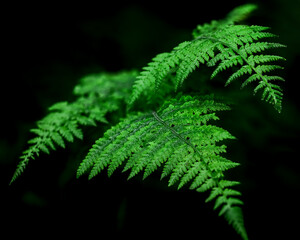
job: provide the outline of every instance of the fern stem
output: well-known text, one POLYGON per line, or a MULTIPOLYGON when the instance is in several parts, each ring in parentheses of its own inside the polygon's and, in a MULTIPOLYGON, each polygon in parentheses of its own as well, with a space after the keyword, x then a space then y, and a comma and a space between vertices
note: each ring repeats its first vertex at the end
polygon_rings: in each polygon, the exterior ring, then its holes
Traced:
POLYGON ((198 153, 201 158, 202 156, 202 154, 189 142, 185 139, 173 129, 166 124, 158 115, 154 110, 152 113, 155 119, 160 123, 166 128, 172 132, 177 138, 184 142, 189 146, 196 152, 198 153))
POLYGON ((205 159, 199 150, 192 144, 184 138, 173 129, 165 123, 165 121, 159 117, 157 113, 154 111, 153 110, 152 114, 156 120, 166 128, 172 132, 178 139, 182 141, 193 149, 195 153, 197 153, 199 156, 203 161, 203 162, 200 162, 202 167, 207 171, 212 178, 214 182, 214 184, 218 186, 219 188, 219 181, 215 180, 213 176, 214 175, 212 171, 209 169, 207 161, 205 159), (204 164, 202 163, 204 162, 204 164))

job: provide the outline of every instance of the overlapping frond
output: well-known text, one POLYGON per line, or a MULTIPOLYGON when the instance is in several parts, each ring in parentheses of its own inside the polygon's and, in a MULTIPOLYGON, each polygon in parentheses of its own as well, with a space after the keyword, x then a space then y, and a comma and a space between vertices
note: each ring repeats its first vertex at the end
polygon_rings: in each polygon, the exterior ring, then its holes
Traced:
POLYGON ((55 104, 49 108, 49 114, 41 120, 37 122, 37 128, 30 130, 37 136, 28 141, 30 145, 20 158, 21 159, 13 176, 11 182, 13 182, 24 170, 28 162, 32 159, 39 156, 40 152, 50 153, 50 150, 55 150, 56 146, 65 147, 65 142, 73 142, 75 137, 81 139, 84 137, 80 126, 86 125, 95 126, 97 122, 107 123, 105 117, 106 113, 118 109, 121 100, 128 98, 132 84, 136 76, 136 72, 124 72, 117 74, 104 74, 106 73, 91 75, 87 76, 81 79, 81 83, 76 86, 73 93, 78 97, 76 101, 70 103, 66 102, 60 102, 55 104))
POLYGON ((191 182, 190 188, 202 192, 210 190, 211 194, 206 201, 216 200, 215 208, 221 208, 220 215, 225 214, 233 225, 237 225, 237 229, 242 229, 239 233, 246 234, 243 224, 239 219, 234 219, 235 214, 227 214, 243 202, 237 198, 241 193, 230 188, 238 183, 224 179, 224 171, 239 165, 221 156, 226 150, 226 146, 218 143, 224 140, 234 138, 227 130, 208 123, 214 120, 219 120, 215 112, 230 109, 225 103, 215 102, 212 96, 197 97, 183 96, 183 97, 166 102, 158 112, 133 114, 129 116, 106 132, 94 145, 79 167, 76 175, 80 176, 88 171, 91 179, 106 168, 109 176, 120 166, 124 165, 123 171, 130 171, 128 179, 143 171, 144 178, 162 166, 162 178, 169 176, 169 186, 177 184, 179 189, 189 182, 191 182))
MULTIPOLYGON (((12 182, 21 174, 29 161, 36 158, 42 152, 49 153, 58 146, 64 148, 67 142, 72 142, 76 138, 83 139, 82 125, 94 126, 98 123, 107 123, 106 114, 117 109, 121 113, 127 107, 127 116, 116 125, 110 128, 93 146, 77 170, 77 177, 89 173, 89 180, 107 168, 108 175, 121 168, 128 173, 129 179, 140 173, 145 178, 158 169, 162 169, 161 178, 168 178, 169 186, 177 185, 178 190, 186 185, 199 192, 209 192, 206 202, 215 201, 214 209, 219 209, 219 214, 223 216, 244 239, 248 239, 244 224, 240 198, 241 193, 233 188, 240 182, 225 179, 225 171, 240 165, 224 157, 226 151, 225 140, 234 139, 230 132, 211 123, 220 118, 215 114, 219 111, 229 110, 228 105, 210 95, 193 97, 187 96, 172 97, 171 90, 177 91, 192 72, 201 67, 214 67, 210 78, 214 78, 229 68, 232 72, 225 83, 225 87, 236 80, 241 81, 241 88, 253 83, 255 84, 254 93, 262 90, 262 99, 274 106, 277 111, 281 111, 283 92, 277 81, 285 80, 275 72, 283 68, 279 63, 285 58, 273 54, 271 50, 286 46, 265 40, 276 36, 268 31, 268 27, 242 25, 244 20, 256 9, 256 5, 247 4, 236 8, 223 19, 200 25, 193 32, 194 39, 181 43, 169 52, 158 54, 139 74, 133 71, 114 74, 100 74, 87 76, 75 87, 74 92, 77 98, 74 102, 60 102, 49 108, 49 114, 37 123, 37 127, 30 131, 37 136, 28 141, 29 147, 23 154, 11 181, 12 182), (138 105, 139 112, 134 112, 132 106, 138 99, 142 104, 138 105), (147 110, 159 108, 157 112, 147 110)), ((192 91, 197 92, 202 90, 200 83, 184 88, 183 92, 192 91)))
POLYGON ((143 70, 137 78, 133 87, 133 92, 129 101, 129 105, 132 105, 143 93, 155 100, 155 93, 160 87, 162 82, 167 81, 168 77, 171 73, 175 75, 173 83, 176 91, 180 87, 188 76, 192 72, 202 64, 212 67, 216 67, 211 77, 214 78, 218 73, 230 68, 235 71, 226 82, 227 85, 236 79, 242 78, 244 75, 248 75, 248 79, 243 82, 242 87, 246 86, 248 83, 256 81, 258 84, 254 90, 255 94, 260 88, 263 92, 262 99, 273 105, 279 113, 281 110, 282 98, 283 94, 281 88, 275 80, 285 80, 279 76, 270 73, 275 70, 284 68, 277 64, 272 64, 285 59, 279 56, 261 53, 270 49, 284 47, 284 45, 278 43, 263 41, 265 39, 275 37, 275 35, 265 31, 269 28, 260 26, 234 25, 241 21, 255 9, 255 5, 249 4, 237 8, 230 13, 224 20, 213 21, 209 24, 199 25, 193 34, 194 40, 183 42, 176 47, 170 52, 157 55, 143 70), (240 69, 234 69, 240 65, 240 69))
MULTIPOLYGON (((201 63, 203 64, 209 60, 210 58, 214 56, 214 51, 215 45, 204 39, 196 39, 198 40, 186 41, 180 44, 168 53, 162 53, 153 58, 146 68, 145 66, 137 78, 133 87, 133 92, 128 102, 130 106, 139 98, 141 94, 147 95, 151 95, 154 91, 158 89, 162 81, 166 81, 166 79, 170 73, 176 72, 175 89, 179 87, 192 71, 194 71, 201 63)), ((208 24, 198 25, 193 34, 195 38, 202 34, 214 31, 222 26, 237 23, 247 18, 250 13, 255 10, 257 6, 253 4, 246 4, 236 8, 229 13, 226 18, 218 21, 214 20, 208 24)))

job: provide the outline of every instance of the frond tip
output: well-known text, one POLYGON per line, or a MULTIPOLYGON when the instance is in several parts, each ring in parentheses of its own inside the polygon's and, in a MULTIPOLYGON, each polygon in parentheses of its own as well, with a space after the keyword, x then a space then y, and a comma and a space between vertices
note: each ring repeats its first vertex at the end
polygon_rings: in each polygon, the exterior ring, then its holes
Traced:
POLYGON ((236 206, 232 207, 226 207, 226 210, 224 210, 224 214, 223 214, 228 223, 233 226, 237 233, 239 233, 244 240, 248 240, 247 232, 245 231, 244 220, 242 210, 240 207, 236 206))
MULTIPOLYGON (((143 171, 143 178, 147 177, 154 171, 162 166, 162 178, 169 176, 169 186, 177 184, 179 189, 191 181, 190 188, 199 192, 212 191, 207 201, 216 200, 215 208, 222 207, 220 213, 222 214, 243 203, 236 197, 242 195, 237 191, 230 188, 238 183, 224 179, 224 171, 240 165, 221 156, 226 150, 226 146, 219 143, 227 139, 235 139, 228 131, 209 123, 218 119, 216 112, 230 109, 226 104, 215 101, 212 96, 195 97, 183 96, 177 99, 166 101, 158 112, 140 113, 130 115, 118 124, 106 132, 94 145, 80 165, 77 172, 78 177, 89 171, 89 179, 94 177, 106 168, 109 176, 118 168, 123 165, 123 171, 130 171, 128 180, 143 171)), ((228 220, 240 232, 245 230, 239 219, 235 219, 236 215, 228 215, 228 220)))
POLYGON ((217 66, 211 76, 212 79, 219 73, 230 68, 236 69, 234 73, 226 80, 225 87, 233 81, 248 75, 247 79, 242 83, 241 88, 253 82, 258 82, 258 85, 254 88, 254 93, 261 89, 263 91, 261 99, 273 105, 278 112, 281 112, 282 97, 283 95, 281 87, 275 83, 276 80, 285 81, 282 77, 270 75, 270 73, 283 68, 279 65, 272 63, 285 60, 283 57, 274 55, 260 54, 268 49, 284 47, 284 45, 270 42, 261 42, 260 39, 275 37, 270 33, 264 31, 269 28, 258 26, 236 25, 232 25, 221 28, 214 32, 200 37, 219 44, 216 45, 217 54, 206 64, 211 67, 217 66))

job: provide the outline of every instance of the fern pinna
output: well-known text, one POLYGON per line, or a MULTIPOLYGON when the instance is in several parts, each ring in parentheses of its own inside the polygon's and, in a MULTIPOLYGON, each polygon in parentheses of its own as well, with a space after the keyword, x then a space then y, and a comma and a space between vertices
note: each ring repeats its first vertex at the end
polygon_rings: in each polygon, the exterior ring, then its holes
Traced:
POLYGON ((190 74, 197 68, 215 67, 208 79, 218 77, 222 71, 232 68, 233 72, 225 82, 225 86, 236 80, 242 81, 241 88, 256 81, 254 93, 261 89, 263 99, 274 106, 277 111, 281 111, 283 92, 277 81, 285 81, 274 72, 283 68, 277 63, 285 58, 265 52, 277 48, 285 47, 281 44, 264 40, 275 36, 265 27, 241 24, 257 6, 248 4, 236 8, 223 19, 200 25, 193 32, 193 39, 180 44, 170 52, 159 54, 139 73, 134 71, 111 74, 105 73, 87 76, 75 88, 74 92, 77 98, 73 103, 61 102, 50 107, 50 113, 37 123, 37 127, 31 131, 38 136, 29 141, 30 146, 23 154, 11 182, 15 181, 30 160, 36 158, 40 152, 48 153, 57 146, 65 147, 65 141, 72 142, 74 137, 83 138, 82 125, 108 124, 111 128, 104 133, 99 133, 100 137, 92 147, 78 168, 77 177, 88 172, 90 180, 106 168, 109 176, 117 169, 123 167, 123 171, 130 171, 128 178, 132 178, 142 171, 144 179, 160 168, 162 172, 161 178, 169 176, 169 186, 176 185, 180 188, 189 183, 191 189, 201 192, 209 191, 207 202, 215 200, 215 207, 243 239, 248 239, 243 219, 241 193, 233 188, 240 182, 228 180, 225 176, 225 171, 240 165, 224 157, 226 150, 225 142, 235 138, 226 130, 213 124, 218 119, 217 112, 230 109, 223 98, 217 99, 211 95, 200 95, 202 85, 194 83, 192 87, 193 93, 182 87, 190 74), (105 119, 108 112, 112 112, 117 120, 123 117, 115 127, 105 119), (173 89, 180 92, 173 98, 173 89), (123 114, 117 113, 120 108, 124 109, 123 114))

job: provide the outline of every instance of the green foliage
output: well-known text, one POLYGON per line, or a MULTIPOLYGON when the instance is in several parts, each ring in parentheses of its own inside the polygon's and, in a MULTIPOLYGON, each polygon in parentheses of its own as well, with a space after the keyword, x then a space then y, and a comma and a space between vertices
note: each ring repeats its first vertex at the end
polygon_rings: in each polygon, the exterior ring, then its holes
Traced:
POLYGON ((210 67, 217 66, 211 76, 212 79, 220 72, 229 68, 233 68, 234 72, 225 83, 227 85, 236 79, 248 74, 248 78, 243 82, 242 87, 257 80, 258 84, 254 90, 255 94, 259 89, 263 90, 262 99, 274 105, 275 109, 279 112, 281 111, 282 97, 282 91, 279 85, 273 82, 278 80, 283 81, 282 77, 266 74, 277 69, 283 69, 280 65, 267 64, 265 63, 276 62, 285 58, 272 55, 257 54, 269 49, 274 48, 286 47, 278 43, 259 41, 262 39, 274 37, 276 35, 266 32, 267 27, 242 25, 234 25, 234 23, 239 22, 255 8, 252 4, 237 8, 232 11, 225 20, 217 21, 213 21, 209 24, 200 25, 193 33, 194 40, 183 42, 176 47, 169 53, 158 54, 143 70, 138 77, 133 87, 133 93, 129 102, 130 106, 143 94, 148 95, 155 90, 159 89, 162 81, 166 81, 169 77, 170 73, 175 74, 174 84, 177 91, 190 74, 203 63, 210 67))
MULTIPOLYGON (((165 166, 162 177, 173 171, 169 184, 173 185, 180 176, 180 173, 186 172, 182 168, 189 168, 195 164, 201 169, 201 165, 195 163, 198 161, 205 163, 212 159, 219 158, 216 154, 225 151, 225 146, 216 147, 216 142, 228 138, 233 138, 227 131, 207 124, 208 120, 216 120, 218 119, 214 111, 229 109, 226 105, 219 103, 215 103, 212 99, 203 101, 188 96, 166 102, 158 112, 146 113, 137 113, 129 116, 122 121, 116 126, 107 131, 96 143, 78 169, 78 177, 92 167, 89 178, 93 177, 100 172, 103 168, 108 166, 108 174, 110 175, 126 160, 125 170, 132 169, 129 178, 134 176, 143 169, 145 170, 144 174, 144 178, 149 175, 161 165, 165 162, 165 166), (181 162, 180 166, 176 164, 181 162)), ((227 165, 225 159, 223 164, 227 165)), ((180 182, 181 187, 184 182, 180 182)))
POLYGON ((124 119, 117 125, 108 130, 94 145, 78 169, 77 176, 89 171, 89 180, 107 167, 109 176, 120 166, 124 164, 123 172, 130 170, 129 179, 144 170, 143 178, 147 177, 153 172, 162 167, 161 179, 169 175, 169 187, 178 183, 178 189, 191 182, 190 188, 195 189, 199 192, 212 191, 206 201, 216 200, 215 209, 221 208, 219 216, 225 214, 226 218, 237 230, 242 235, 246 236, 244 225, 239 214, 234 212, 240 212, 239 206, 244 203, 236 197, 242 195, 238 191, 229 188, 239 183, 234 181, 224 180, 224 171, 239 165, 221 156, 221 153, 226 152, 226 145, 217 145, 220 141, 234 138, 228 131, 207 123, 219 119, 215 112, 230 109, 223 103, 217 102, 210 96, 197 97, 183 96, 178 99, 174 99, 165 102, 158 112, 133 114, 124 119))
POLYGON ((76 138, 83 139, 83 125, 95 126, 99 124, 108 124, 110 128, 96 141, 77 170, 77 177, 88 172, 90 180, 106 168, 109 176, 122 167, 124 171, 129 171, 129 179, 142 172, 144 178, 161 169, 161 178, 169 177, 169 186, 176 185, 179 189, 187 185, 199 192, 209 192, 206 202, 215 201, 214 209, 219 209, 219 215, 222 215, 243 239, 248 239, 244 223, 241 206, 244 202, 239 198, 242 193, 232 188, 240 182, 227 179, 226 171, 239 165, 223 156, 226 151, 225 143, 234 138, 228 131, 212 124, 220 118, 215 114, 220 111, 231 110, 224 99, 208 95, 201 95, 201 84, 193 83, 192 93, 183 87, 190 74, 198 68, 215 67, 210 76, 206 79, 220 77, 224 70, 231 69, 232 73, 225 81, 226 86, 239 79, 242 88, 251 83, 256 83, 254 93, 262 89, 262 99, 274 106, 277 111, 281 111, 283 93, 277 82, 285 79, 272 73, 282 68, 277 62, 286 59, 268 52, 273 49, 285 46, 281 44, 266 41, 265 38, 273 38, 267 27, 239 24, 247 18, 256 7, 253 3, 235 8, 224 19, 197 26, 193 33, 193 40, 183 42, 174 48, 171 52, 159 54, 139 73, 135 71, 112 74, 105 73, 84 77, 74 90, 77 99, 73 102, 60 102, 49 108, 49 114, 37 123, 37 128, 31 130, 36 136, 28 142, 29 146, 23 154, 11 181, 12 183, 22 173, 30 159, 34 159, 42 152, 48 153, 58 146, 65 147, 67 142, 72 142, 76 138), (106 114, 120 109, 127 109, 119 123, 114 126, 106 120, 106 114), (181 91, 175 98, 171 90, 181 91))
POLYGON ((243 82, 242 87, 243 87, 252 82, 259 81, 254 91, 255 94, 259 89, 263 89, 262 99, 274 105, 275 109, 279 112, 281 111, 282 97, 283 94, 280 86, 273 82, 277 80, 284 81, 283 77, 266 75, 268 73, 277 69, 283 69, 280 65, 265 64, 271 62, 276 62, 280 60, 285 60, 283 57, 272 55, 257 54, 263 51, 273 48, 285 47, 282 44, 266 42, 260 42, 257 40, 275 36, 270 33, 264 31, 269 28, 258 26, 232 25, 223 28, 212 34, 205 36, 199 36, 199 38, 209 39, 212 42, 219 42, 216 46, 218 53, 213 58, 208 61, 208 66, 214 66, 218 65, 210 77, 214 78, 219 72, 235 66, 239 66, 235 72, 230 76, 226 82, 226 86, 236 79, 240 78, 244 75, 249 75, 247 79, 243 82))
POLYGON ((129 97, 130 89, 135 78, 136 72, 125 72, 117 74, 99 74, 87 76, 81 79, 81 83, 74 88, 74 94, 78 97, 75 101, 70 103, 66 102, 60 102, 55 104, 49 108, 49 114, 41 120, 37 122, 37 128, 30 130, 37 136, 29 141, 30 146, 23 154, 15 172, 12 178, 11 183, 22 173, 30 160, 38 157, 41 151, 49 154, 51 150, 55 150, 57 145, 58 146, 65 148, 65 142, 73 142, 75 138, 83 139, 83 133, 81 127, 85 125, 96 126, 97 122, 104 123, 108 123, 105 117, 106 113, 116 110, 120 107, 121 101, 129 97))

